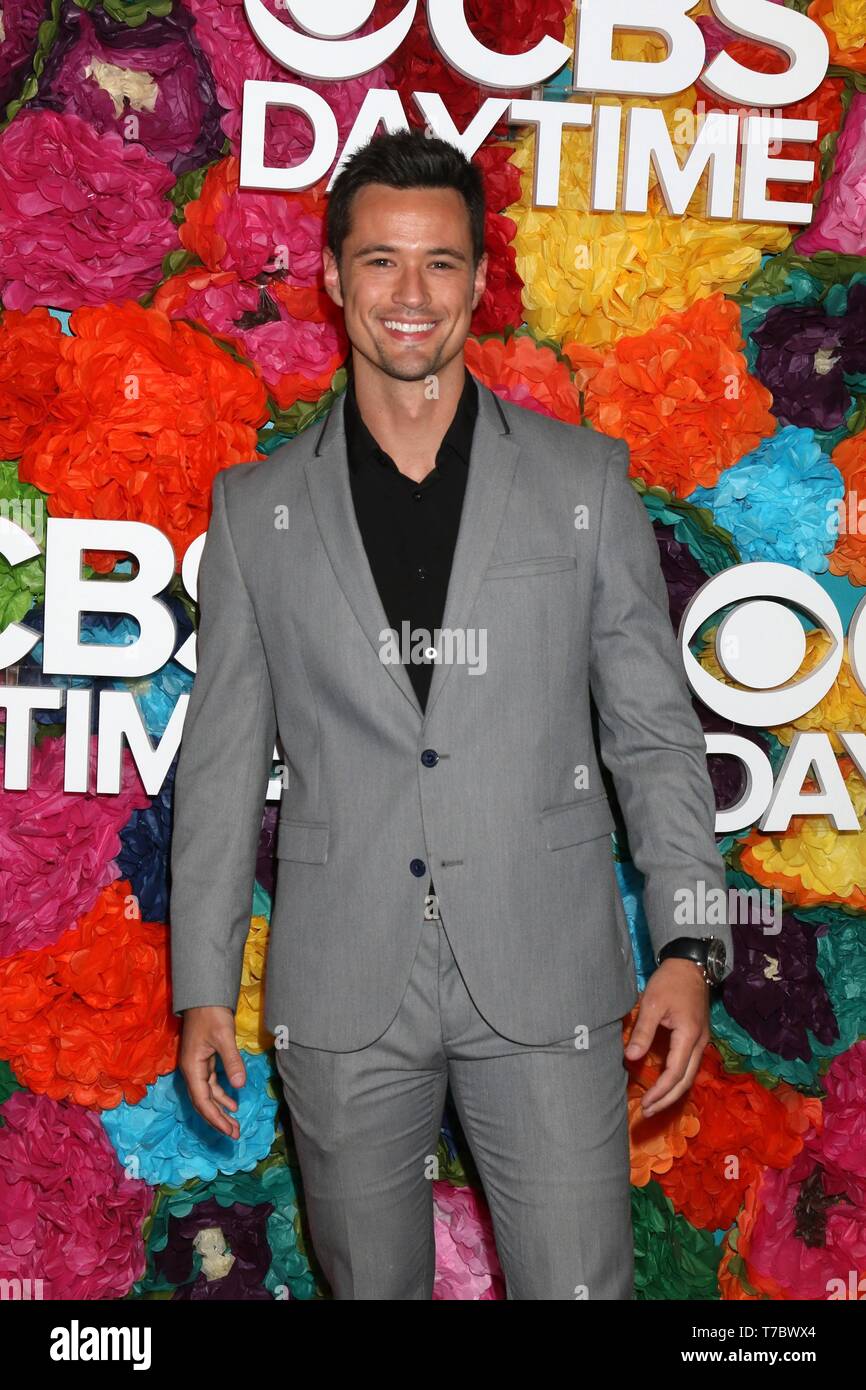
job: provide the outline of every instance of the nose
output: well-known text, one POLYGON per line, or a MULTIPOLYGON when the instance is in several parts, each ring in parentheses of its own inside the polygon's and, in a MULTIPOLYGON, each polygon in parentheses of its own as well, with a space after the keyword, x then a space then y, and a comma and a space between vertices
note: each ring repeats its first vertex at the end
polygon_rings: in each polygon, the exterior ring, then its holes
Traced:
POLYGON ((393 290, 393 299, 396 304, 410 308, 417 309, 429 304, 430 300, 429 292, 424 279, 422 267, 404 265, 393 290))

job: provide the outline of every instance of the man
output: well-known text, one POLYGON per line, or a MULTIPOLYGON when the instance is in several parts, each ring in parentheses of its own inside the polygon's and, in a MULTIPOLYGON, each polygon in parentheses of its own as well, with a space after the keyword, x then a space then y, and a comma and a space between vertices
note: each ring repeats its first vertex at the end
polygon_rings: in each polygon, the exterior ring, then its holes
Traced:
POLYGON ((219 472, 201 565, 198 662, 177 769, 172 860, 173 1007, 184 1016, 181 1065, 195 1108, 220 1132, 238 1137, 237 1104, 216 1078, 217 1055, 233 1088, 246 1079, 232 1027, 249 919, 261 813, 278 732, 289 772, 281 803, 264 1010, 292 1119, 312 1240, 336 1299, 430 1300, 435 1272, 431 1181, 448 1082, 485 1188, 510 1299, 628 1299, 634 1296, 623 1018, 638 997, 628 929, 615 879, 602 763, 612 775, 635 862, 645 876, 644 902, 655 951, 669 951, 646 988, 626 1055, 642 1057, 661 1027, 670 1033, 665 1071, 647 1094, 643 1113, 656 1114, 690 1088, 708 1037, 708 986, 731 969, 728 927, 682 929, 682 896, 725 886, 703 738, 682 671, 651 523, 629 482, 626 445, 504 402, 466 371, 463 354, 473 311, 485 289, 484 198, 479 171, 448 143, 406 132, 376 137, 348 161, 330 193, 324 275, 328 295, 343 309, 351 349, 351 384, 326 418, 265 460, 219 472))

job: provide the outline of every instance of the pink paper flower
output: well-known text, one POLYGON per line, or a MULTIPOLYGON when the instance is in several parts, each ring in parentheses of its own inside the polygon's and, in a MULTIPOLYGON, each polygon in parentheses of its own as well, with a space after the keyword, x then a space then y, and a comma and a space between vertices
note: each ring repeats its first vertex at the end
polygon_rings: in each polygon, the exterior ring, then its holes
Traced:
POLYGON ((799 255, 810 255, 822 250, 861 256, 866 254, 866 93, 856 92, 853 97, 837 145, 834 170, 825 183, 817 211, 811 224, 796 240, 795 249, 799 255))
POLYGON ((126 1176, 97 1113, 24 1091, 15 1091, 3 1105, 0 1132, 0 1278, 42 1281, 41 1288, 31 1282, 30 1296, 53 1300, 121 1299, 145 1270, 146 1254, 142 1228, 156 1191, 143 1181, 126 1176))
MULTIPOLYGON (((338 150, 342 149, 369 88, 389 88, 393 83, 393 71, 388 64, 358 77, 338 82, 324 82, 295 76, 273 60, 257 42, 244 12, 242 0, 182 0, 196 19, 196 38, 209 60, 216 83, 218 100, 225 111, 221 125, 230 142, 233 153, 239 154, 244 81, 249 80, 295 82, 322 95, 335 114, 339 135, 338 150)), ((309 122, 302 113, 288 108, 271 107, 265 121, 265 163, 275 168, 299 164, 311 151, 313 139, 309 122)), ((288 28, 286 10, 272 0, 268 0, 268 7, 288 28)), ((380 21, 375 17, 357 31, 358 36, 380 26, 380 21)))
POLYGON ((446 1181, 433 1181, 436 1252, 436 1271, 433 1294, 433 1300, 488 1301, 505 1299, 505 1284, 495 1247, 491 1217, 483 1199, 473 1188, 454 1186, 446 1181))
POLYGON ((866 1040, 861 1040, 834 1059, 824 1079, 827 1095, 823 1109, 821 1133, 811 1128, 795 1161, 786 1170, 765 1169, 757 1195, 757 1210, 749 1236, 748 1267, 762 1276, 769 1276, 785 1290, 788 1298, 834 1300, 862 1297, 861 1281, 866 1277, 866 1073, 866 1040))
POLYGON ((77 115, 23 109, 0 136, 0 291, 4 307, 28 311, 36 304, 66 309, 141 296, 159 280, 163 257, 178 246, 177 230, 171 220, 172 205, 164 195, 174 182, 174 175, 136 143, 128 143, 116 132, 97 133, 77 115))
MULTIPOLYGON (((122 847, 118 833, 134 811, 151 805, 128 749, 123 751, 121 791, 111 796, 63 791, 64 745, 60 738, 46 738, 32 752, 30 789, 23 791, 6 790, 0 798, 0 958, 52 944, 85 912, 93 906, 101 889, 120 876, 113 859, 122 847)), ((96 783, 96 736, 90 742, 90 786, 96 783)), ((5 763, 5 748, 0 751, 0 768, 5 763)))

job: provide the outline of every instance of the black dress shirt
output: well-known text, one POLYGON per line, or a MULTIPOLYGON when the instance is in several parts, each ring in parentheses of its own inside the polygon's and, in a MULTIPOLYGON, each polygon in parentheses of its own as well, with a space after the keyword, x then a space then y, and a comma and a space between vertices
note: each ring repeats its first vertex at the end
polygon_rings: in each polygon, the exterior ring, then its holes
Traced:
MULTIPOLYGON (((389 624, 401 642, 403 621, 408 622, 410 632, 419 627, 435 638, 436 629, 441 626, 468 473, 469 460, 478 407, 478 391, 474 376, 465 368, 464 387, 454 415, 437 452, 434 468, 418 483, 400 472, 392 458, 381 448, 361 418, 350 370, 343 411, 351 488, 356 515, 370 566, 389 624)), ((434 663, 409 661, 406 666, 421 708, 425 710, 434 663)), ((429 893, 435 892, 431 879, 429 893)))

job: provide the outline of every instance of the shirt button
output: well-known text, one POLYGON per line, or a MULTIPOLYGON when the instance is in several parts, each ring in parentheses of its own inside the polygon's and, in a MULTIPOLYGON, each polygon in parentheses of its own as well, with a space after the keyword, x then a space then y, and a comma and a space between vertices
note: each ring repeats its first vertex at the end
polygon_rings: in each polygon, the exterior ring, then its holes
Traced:
POLYGON ((415 490, 412 494, 413 500, 420 501, 423 495, 422 490, 415 490))
POLYGON ((427 575, 427 570, 423 567, 418 567, 416 570, 416 577, 419 579, 425 579, 427 575))

